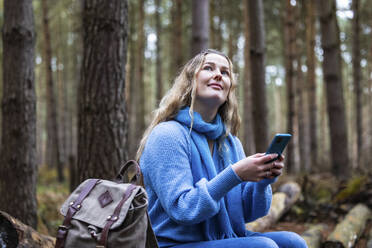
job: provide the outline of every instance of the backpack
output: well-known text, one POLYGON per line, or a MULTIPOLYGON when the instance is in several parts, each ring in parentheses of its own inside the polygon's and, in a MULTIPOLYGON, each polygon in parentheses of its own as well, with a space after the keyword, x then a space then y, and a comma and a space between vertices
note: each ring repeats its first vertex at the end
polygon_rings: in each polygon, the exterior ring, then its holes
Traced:
POLYGON ((147 194, 144 188, 138 185, 140 180, 140 170, 136 161, 130 160, 121 168, 118 175, 114 181, 98 179, 87 179, 75 189, 61 207, 61 214, 65 217, 63 223, 58 229, 55 248, 71 247, 76 248, 93 247, 108 248, 157 248, 158 246, 150 221, 147 210, 148 204, 147 194))

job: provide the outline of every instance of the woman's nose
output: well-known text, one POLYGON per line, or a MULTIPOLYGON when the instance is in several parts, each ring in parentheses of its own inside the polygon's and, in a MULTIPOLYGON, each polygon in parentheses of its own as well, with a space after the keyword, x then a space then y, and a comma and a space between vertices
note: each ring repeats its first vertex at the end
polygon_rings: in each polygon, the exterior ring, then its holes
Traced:
POLYGON ((222 75, 220 71, 221 70, 216 70, 214 78, 217 80, 222 80, 222 75))

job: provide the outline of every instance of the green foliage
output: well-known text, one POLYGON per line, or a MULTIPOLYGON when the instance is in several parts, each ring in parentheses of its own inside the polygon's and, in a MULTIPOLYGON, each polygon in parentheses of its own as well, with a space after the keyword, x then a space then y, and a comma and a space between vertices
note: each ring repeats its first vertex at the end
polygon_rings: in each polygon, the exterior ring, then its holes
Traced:
POLYGON ((38 231, 44 234, 54 236, 56 235, 57 227, 61 224, 63 220, 63 216, 58 212, 62 204, 67 198, 69 194, 69 188, 67 182, 61 184, 57 182, 57 175, 56 170, 52 169, 48 169, 45 165, 39 171, 37 190, 38 212, 38 231))

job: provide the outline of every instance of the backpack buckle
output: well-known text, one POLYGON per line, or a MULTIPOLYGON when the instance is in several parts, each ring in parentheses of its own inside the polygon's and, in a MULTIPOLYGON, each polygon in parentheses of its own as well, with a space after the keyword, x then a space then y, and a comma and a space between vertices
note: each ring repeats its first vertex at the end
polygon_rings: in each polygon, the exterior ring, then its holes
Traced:
POLYGON ((60 225, 58 228, 57 233, 57 238, 65 238, 69 229, 70 228, 64 225, 60 225))

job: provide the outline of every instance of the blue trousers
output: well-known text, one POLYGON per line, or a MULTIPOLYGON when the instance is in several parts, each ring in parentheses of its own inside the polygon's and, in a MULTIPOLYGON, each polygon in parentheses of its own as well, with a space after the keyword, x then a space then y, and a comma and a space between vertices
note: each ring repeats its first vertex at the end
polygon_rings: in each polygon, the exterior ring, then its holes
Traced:
POLYGON ((255 233, 248 237, 235 238, 229 239, 218 240, 198 242, 179 245, 173 246, 175 248, 207 248, 211 247, 216 248, 307 248, 307 245, 303 238, 297 234, 293 232, 283 231, 278 232, 255 233))

